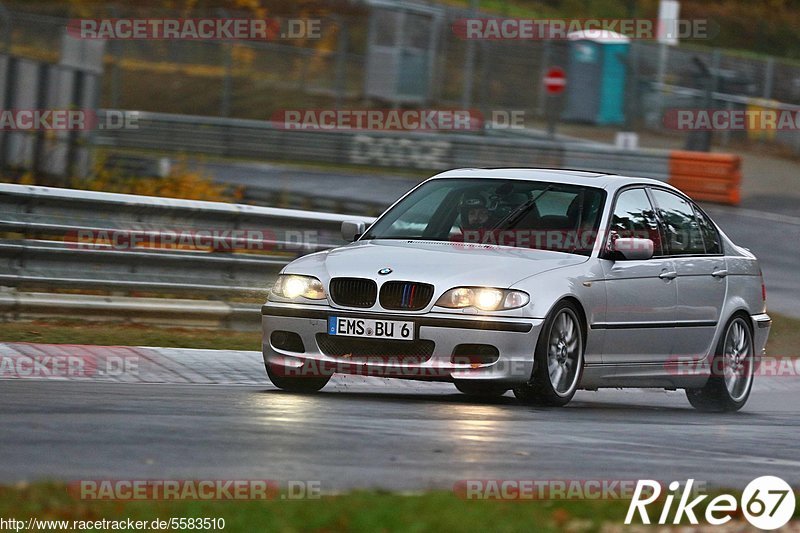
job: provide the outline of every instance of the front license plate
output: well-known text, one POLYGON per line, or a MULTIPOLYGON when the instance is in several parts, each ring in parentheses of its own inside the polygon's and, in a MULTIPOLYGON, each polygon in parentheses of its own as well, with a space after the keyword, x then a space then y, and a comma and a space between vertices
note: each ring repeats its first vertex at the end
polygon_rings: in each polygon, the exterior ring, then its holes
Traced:
POLYGON ((414 323, 409 321, 394 321, 354 318, 341 317, 334 317, 332 316, 328 318, 328 335, 403 340, 414 340, 414 323))

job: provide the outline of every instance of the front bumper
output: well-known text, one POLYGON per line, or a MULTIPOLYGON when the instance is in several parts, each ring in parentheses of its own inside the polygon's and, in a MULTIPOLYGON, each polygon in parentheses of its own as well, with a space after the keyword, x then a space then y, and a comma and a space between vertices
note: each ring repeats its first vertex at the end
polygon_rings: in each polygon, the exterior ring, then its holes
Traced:
POLYGON ((534 349, 543 323, 542 319, 488 317, 447 313, 408 314, 364 312, 335 309, 325 306, 304 306, 268 303, 262 307, 262 324, 263 332, 262 351, 265 363, 287 375, 313 375, 317 373, 338 373, 438 381, 477 380, 517 384, 527 381, 533 372, 534 349), (379 354, 362 358, 326 355, 320 347, 317 336, 327 334, 327 321, 330 316, 383 319, 415 322, 416 339, 432 341, 434 345, 431 357, 383 357, 379 354), (455 348, 462 344, 487 344, 496 347, 500 355, 496 361, 486 364, 465 364, 451 361, 455 348), (270 341, 273 331, 287 331, 300 335, 305 351, 300 353, 278 349, 270 341))

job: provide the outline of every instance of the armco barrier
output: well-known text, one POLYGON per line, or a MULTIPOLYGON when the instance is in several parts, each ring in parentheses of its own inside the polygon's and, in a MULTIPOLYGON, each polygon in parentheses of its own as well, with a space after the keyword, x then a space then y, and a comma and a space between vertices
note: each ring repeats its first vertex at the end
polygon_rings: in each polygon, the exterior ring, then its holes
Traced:
POLYGON ((741 201, 741 157, 733 154, 726 154, 684 151, 674 151, 670 153, 669 164, 669 178, 668 182, 696 200, 713 202, 734 205, 738 205, 741 201))
POLYGON ((608 145, 529 138, 523 135, 486 135, 475 133, 443 133, 398 131, 316 130, 300 130, 284 129, 274 122, 200 116, 139 112, 136 129, 99 130, 93 138, 96 146, 110 150, 143 150, 158 154, 202 154, 206 156, 278 161, 282 160, 404 169, 418 169, 425 174, 435 170, 469 167, 561 167, 632 175, 667 180, 668 174, 669 150, 625 150, 608 145))
POLYGON ((0 286, 140 292, 164 294, 211 295, 217 298, 262 297, 280 269, 298 255, 344 244, 340 232, 342 220, 351 220, 371 223, 373 218, 253 206, 0 183, 0 235, 7 237, 0 240, 0 286), (246 236, 244 250, 189 249, 182 247, 125 246, 129 235, 197 234, 211 231, 223 236, 236 231, 246 236), (121 246, 112 246, 103 239, 83 241, 76 237, 84 232, 89 235, 122 235, 121 246))
POLYGON ((408 132, 399 131, 313 130, 286 130, 273 122, 185 115, 139 112, 136 129, 98 131, 94 138, 95 145, 111 150, 145 150, 156 154, 195 153, 212 156, 266 160, 283 160, 410 169, 415 168, 425 172, 464 167, 497 167, 510 166, 572 168, 667 180, 698 200, 735 204, 739 204, 740 158, 734 155, 648 149, 631 150, 595 143, 530 138, 522 133, 509 130, 503 134, 408 132))

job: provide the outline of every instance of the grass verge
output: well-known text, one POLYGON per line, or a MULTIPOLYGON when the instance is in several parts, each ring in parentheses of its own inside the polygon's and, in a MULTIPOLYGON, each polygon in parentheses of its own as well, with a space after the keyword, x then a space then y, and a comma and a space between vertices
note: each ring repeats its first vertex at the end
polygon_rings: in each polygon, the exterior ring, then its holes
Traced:
POLYGON ((111 323, 71 320, 67 321, 53 321, 15 322, 5 323, 0 326, 0 342, 18 342, 120 346, 142 346, 240 350, 260 350, 260 331, 246 331, 248 332, 184 328, 163 328, 145 324, 111 323))
POLYGON ((800 357, 800 319, 795 319, 772 313, 770 313, 773 322, 767 347, 767 355, 777 357, 800 357))
MULTIPOLYGON (((187 518, 225 519, 225 532, 246 531, 445 531, 566 531, 579 532, 604 531, 623 531, 623 523, 629 504, 629 500, 562 500, 508 501, 466 500, 449 491, 431 491, 414 495, 400 495, 382 491, 357 491, 335 496, 291 501, 280 498, 266 501, 88 501, 78 499, 70 493, 65 485, 57 483, 38 483, 20 487, 0 487, 0 516, 24 521, 32 517, 41 520, 67 520, 71 529, 77 529, 74 521, 127 520, 151 522, 156 519, 187 518)), ((728 526, 739 525, 727 531, 742 530, 741 515, 737 513, 728 526)), ((702 503, 697 509, 698 516, 704 516, 702 503)), ((660 510, 660 504, 657 509, 647 509, 652 514, 660 510)), ((660 530, 678 530, 674 527, 660 530)))

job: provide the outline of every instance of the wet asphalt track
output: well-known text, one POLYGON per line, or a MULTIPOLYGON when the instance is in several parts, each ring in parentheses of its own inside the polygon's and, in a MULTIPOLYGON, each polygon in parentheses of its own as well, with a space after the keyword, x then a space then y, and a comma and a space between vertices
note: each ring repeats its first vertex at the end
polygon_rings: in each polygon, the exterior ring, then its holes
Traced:
MULTIPOLYGON (((497 400, 474 401, 456 392, 452 385, 363 378, 336 378, 316 396, 279 392, 255 372, 251 379, 264 381, 262 385, 234 385, 158 384, 12 380, 0 381, 0 483, 45 479, 255 479, 319 481, 324 491, 361 487, 416 490, 434 487, 448 490, 460 479, 634 480, 646 477, 664 481, 691 479, 739 489, 758 475, 777 474, 796 486, 800 484, 800 458, 796 457, 800 423, 797 404, 800 382, 797 378, 762 378, 743 412, 729 415, 700 414, 691 409, 681 392, 612 391, 580 392, 566 409, 543 409, 519 405, 510 394, 497 400)), ((214 359, 222 361, 227 352, 219 352, 214 359)), ((256 353, 251 368, 258 366, 256 353)))

